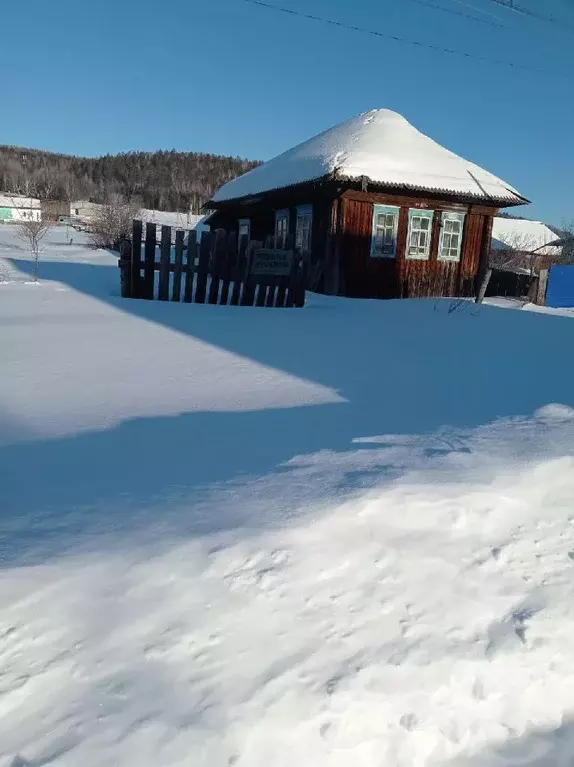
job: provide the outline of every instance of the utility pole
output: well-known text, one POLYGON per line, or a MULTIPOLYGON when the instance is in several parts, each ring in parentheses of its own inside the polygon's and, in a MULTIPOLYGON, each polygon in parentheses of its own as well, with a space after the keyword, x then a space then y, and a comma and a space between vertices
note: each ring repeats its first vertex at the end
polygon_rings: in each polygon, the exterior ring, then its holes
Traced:
POLYGON ((22 164, 24 171, 25 196, 29 198, 29 180, 27 168, 27 163, 28 159, 26 154, 22 154, 22 164))

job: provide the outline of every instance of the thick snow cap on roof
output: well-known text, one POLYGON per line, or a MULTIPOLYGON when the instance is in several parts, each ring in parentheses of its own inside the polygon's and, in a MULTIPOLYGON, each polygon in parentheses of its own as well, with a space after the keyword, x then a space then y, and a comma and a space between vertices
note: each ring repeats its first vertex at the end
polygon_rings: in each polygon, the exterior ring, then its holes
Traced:
POLYGON ((379 109, 369 111, 346 121, 300 144, 221 187, 212 199, 216 202, 240 198, 317 179, 337 171, 338 177, 355 178, 366 176, 372 183, 436 192, 442 192, 511 204, 520 204, 526 201, 518 192, 503 181, 476 165, 454 154, 420 132, 402 116, 390 110, 379 109))
POLYGON ((554 256, 559 256, 562 249, 559 245, 549 245, 549 243, 556 243, 560 239, 553 231, 542 222, 523 219, 516 219, 500 217, 495 217, 493 221, 492 240, 492 250, 504 250, 511 249, 519 251, 530 252, 536 251, 539 255, 554 256))

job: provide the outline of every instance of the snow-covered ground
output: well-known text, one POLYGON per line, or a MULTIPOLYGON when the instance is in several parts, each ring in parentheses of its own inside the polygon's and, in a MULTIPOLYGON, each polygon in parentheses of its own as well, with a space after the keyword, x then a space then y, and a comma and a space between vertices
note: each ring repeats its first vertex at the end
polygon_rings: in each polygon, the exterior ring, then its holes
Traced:
POLYGON ((0 285, 0 563, 0 767, 170 767, 183 764, 198 767, 474 767, 571 765, 574 758, 574 354, 574 323, 567 317, 474 305, 449 313, 450 301, 350 301, 312 296, 305 310, 272 310, 121 300, 116 258, 66 241, 61 229, 51 231, 41 267, 41 284, 28 283, 29 264, 8 227, 0 229, 0 254, 12 280, 0 285))

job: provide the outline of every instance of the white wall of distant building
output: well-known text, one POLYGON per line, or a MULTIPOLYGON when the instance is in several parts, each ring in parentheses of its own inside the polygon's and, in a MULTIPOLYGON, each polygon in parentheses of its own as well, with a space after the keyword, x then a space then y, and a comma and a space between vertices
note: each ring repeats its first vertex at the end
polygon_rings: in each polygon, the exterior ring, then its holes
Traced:
POLYGON ((0 194, 0 223, 20 222, 27 220, 41 220, 41 207, 39 199, 4 193, 0 194))

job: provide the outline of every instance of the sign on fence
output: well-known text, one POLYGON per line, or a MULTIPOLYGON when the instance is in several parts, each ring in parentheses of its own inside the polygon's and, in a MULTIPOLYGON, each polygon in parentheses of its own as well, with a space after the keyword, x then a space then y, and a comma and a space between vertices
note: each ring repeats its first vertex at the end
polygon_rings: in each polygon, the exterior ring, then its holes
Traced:
POLYGON ((285 276, 289 275, 291 271, 293 259, 293 252, 289 251, 266 249, 258 249, 254 251, 251 272, 254 275, 285 276))

